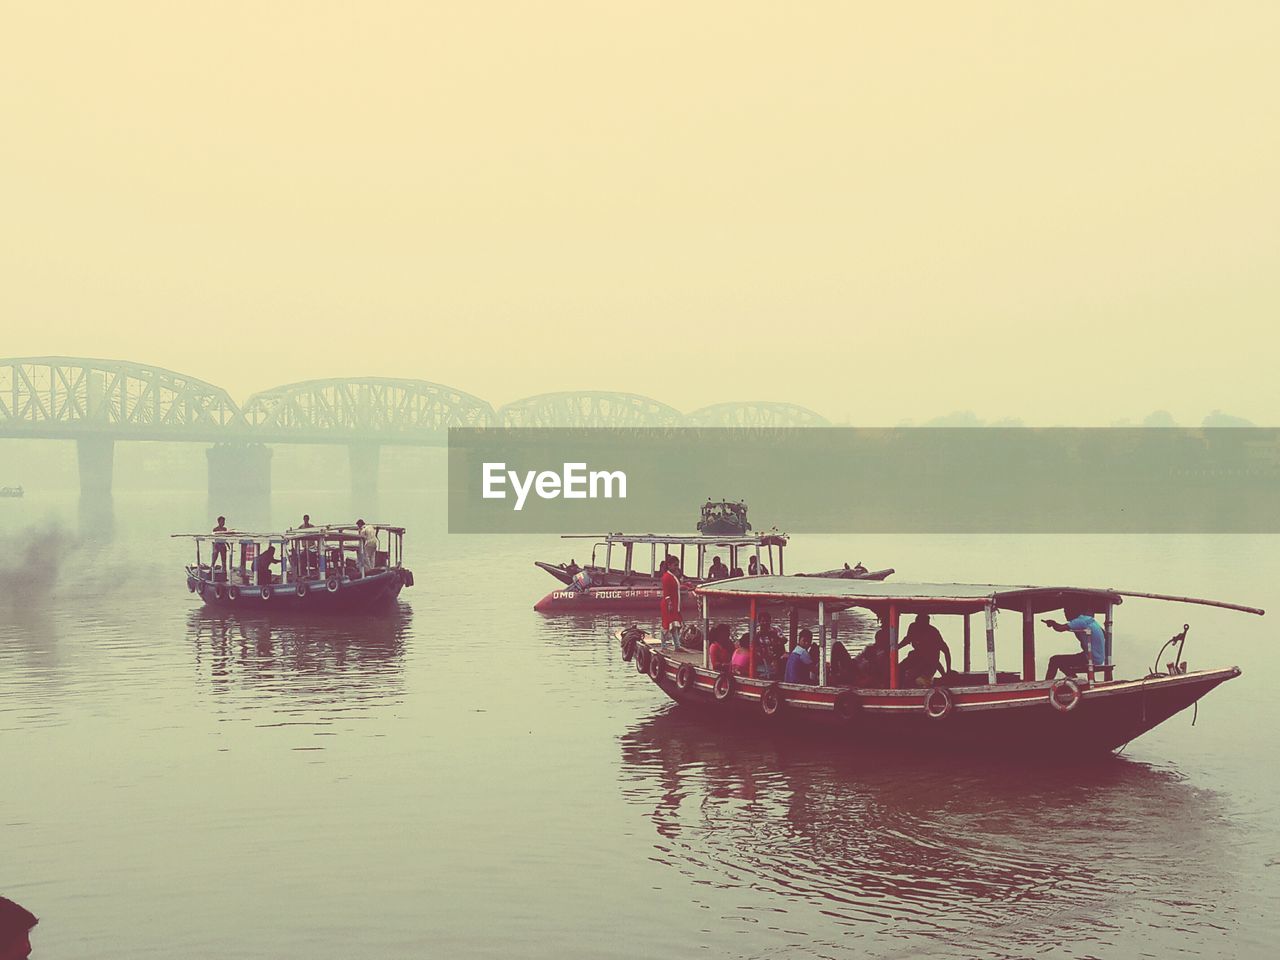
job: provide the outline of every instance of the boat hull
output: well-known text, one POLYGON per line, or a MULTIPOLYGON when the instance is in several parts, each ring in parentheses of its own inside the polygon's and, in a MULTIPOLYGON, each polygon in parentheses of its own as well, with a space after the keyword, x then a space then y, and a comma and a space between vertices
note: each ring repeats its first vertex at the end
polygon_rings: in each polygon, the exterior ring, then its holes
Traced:
POLYGON ((1050 704, 1048 682, 1016 683, 977 687, 958 687, 951 691, 955 704, 948 714, 937 719, 925 713, 926 690, 855 690, 843 713, 837 707, 837 698, 846 688, 778 684, 782 704, 772 716, 765 715, 761 701, 769 682, 735 677, 731 696, 718 701, 712 693, 717 674, 695 666, 695 681, 682 689, 677 679, 680 664, 669 659, 656 682, 663 692, 684 707, 801 732, 825 731, 857 745, 1040 755, 1048 759, 1064 756, 1113 752, 1188 707, 1218 685, 1241 674, 1237 667, 1137 680, 1081 685, 1080 701, 1067 713, 1050 704))
POLYGON ((405 578, 400 570, 394 569, 360 578, 340 581, 337 590, 330 591, 323 582, 308 585, 304 595, 299 595, 294 584, 275 584, 270 587, 269 596, 263 599, 261 586, 235 585, 236 590, 228 590, 228 583, 191 578, 187 582, 194 592, 209 608, 249 610, 259 612, 342 612, 374 608, 394 601, 405 584, 405 578))

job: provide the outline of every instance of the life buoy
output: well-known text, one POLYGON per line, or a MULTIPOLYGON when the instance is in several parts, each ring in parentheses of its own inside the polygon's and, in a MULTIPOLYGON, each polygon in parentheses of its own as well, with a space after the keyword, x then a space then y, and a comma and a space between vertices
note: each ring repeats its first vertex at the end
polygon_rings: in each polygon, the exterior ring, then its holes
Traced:
POLYGON ((630 662, 636 654, 636 639, 628 637, 622 641, 622 654, 624 662, 630 662))
POLYGON ((648 673, 653 680, 658 681, 662 678, 666 671, 666 665, 665 658, 659 653, 654 652, 651 656, 648 668, 648 673))
POLYGON ((637 646, 635 654, 636 671, 643 674, 648 672, 651 656, 649 648, 643 645, 637 646))
POLYGON ((931 688, 924 701, 924 708, 926 715, 933 719, 942 719, 950 715, 954 708, 954 698, 950 691, 947 687, 939 685, 931 688))
POLYGON ((772 717, 779 713, 784 701, 780 685, 775 682, 766 687, 761 696, 760 702, 762 713, 768 717, 772 717))
POLYGON ((844 690, 835 697, 834 708, 837 715, 845 720, 852 720, 861 710, 861 701, 858 695, 852 690, 844 690))
POLYGON ((238 599, 239 593, 239 588, 234 584, 228 586, 226 593, 228 599, 233 600, 238 599))
POLYGON ((1067 713, 1075 709, 1082 697, 1081 687, 1072 678, 1059 678, 1049 689, 1049 702, 1056 710, 1062 713, 1067 713))
POLYGON ((732 697, 734 686, 734 679, 732 673, 726 671, 721 673, 716 680, 713 689, 713 694, 716 701, 721 702, 726 702, 732 697))
POLYGON ((339 579, 335 576, 328 578, 326 582, 326 589, 330 594, 338 592, 340 584, 339 579))
POLYGON ((677 672, 676 683, 677 688, 681 691, 687 691, 694 687, 696 683, 696 672, 692 664, 684 663, 679 668, 677 672))
POLYGON ((302 598, 308 595, 309 589, 306 583, 299 582, 296 586, 295 591, 297 597, 302 598))
POLYGON ((270 600, 272 596, 272 587, 263 585, 260 589, 260 597, 264 600, 270 600))

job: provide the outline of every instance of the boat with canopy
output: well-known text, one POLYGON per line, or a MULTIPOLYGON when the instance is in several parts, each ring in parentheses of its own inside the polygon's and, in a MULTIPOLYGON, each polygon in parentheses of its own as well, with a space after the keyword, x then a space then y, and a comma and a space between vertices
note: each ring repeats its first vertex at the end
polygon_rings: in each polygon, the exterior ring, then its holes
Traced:
POLYGON ((219 531, 210 533, 172 534, 174 538, 190 539, 195 545, 195 559, 185 567, 188 591, 198 595, 207 605, 255 610, 355 610, 393 601, 404 587, 414 585, 413 573, 403 565, 404 528, 385 524, 344 523, 294 528, 279 532, 219 531))
MULTIPOLYGON (((574 560, 559 565, 537 560, 534 564, 564 584, 564 588, 552 591, 535 604, 534 610, 546 613, 657 610, 661 597, 661 563, 668 555, 677 558, 681 572, 682 600, 692 604, 694 587, 714 580, 713 566, 718 558, 722 563, 725 577, 761 572, 784 575, 787 536, 777 531, 735 536, 641 534, 565 535, 563 539, 592 542, 589 563, 579 567, 574 560)), ((894 569, 869 570, 859 564, 808 576, 882 580, 894 573, 894 569)))
POLYGON ((682 637, 700 649, 672 646, 633 627, 617 633, 624 655, 676 702, 805 729, 834 729, 859 743, 963 748, 994 752, 1036 752, 1047 756, 1114 751, 1197 701, 1215 687, 1242 674, 1236 665, 1190 671, 1182 657, 1189 626, 1161 646, 1154 667, 1130 679, 1117 678, 1113 659, 1114 611, 1128 597, 1203 605, 1262 615, 1262 609, 1207 599, 1094 588, 1024 585, 891 583, 770 576, 700 584, 696 589, 698 624, 686 618, 682 637), (1039 680, 1036 655, 1036 618, 1063 609, 1101 618, 1106 658, 1095 667, 1086 651, 1081 676, 1039 680), (902 618, 922 615, 960 628, 963 637, 962 666, 912 684, 899 658, 902 618), (809 623, 818 651, 810 683, 786 683, 764 673, 759 632, 771 629, 772 616, 786 617, 793 641, 801 624, 809 623), (840 613, 863 610, 879 620, 887 668, 872 686, 832 655, 838 643, 840 613), (701 639, 719 633, 745 603, 749 662, 737 673, 727 667, 712 670, 710 645, 701 639), (997 620, 1014 620, 1021 643, 1021 671, 997 671, 997 620))

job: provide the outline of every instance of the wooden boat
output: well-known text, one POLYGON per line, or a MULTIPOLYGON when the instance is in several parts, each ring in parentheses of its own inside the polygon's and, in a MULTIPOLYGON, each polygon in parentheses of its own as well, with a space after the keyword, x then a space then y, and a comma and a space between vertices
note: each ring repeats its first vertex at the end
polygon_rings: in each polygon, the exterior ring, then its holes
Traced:
POLYGON ((222 531, 210 533, 172 535, 195 541, 195 561, 185 567, 188 589, 210 606, 268 611, 348 611, 368 608, 393 601, 404 587, 414 585, 413 573, 403 565, 404 528, 380 524, 365 524, 363 530, 373 529, 374 538, 366 538, 358 524, 336 524, 267 532, 222 531), (277 549, 273 559, 266 563, 264 555, 269 548, 277 549))
MULTIPOLYGON (((574 560, 560 565, 538 560, 533 563, 566 586, 551 592, 534 604, 534 610, 545 613, 572 613, 658 611, 661 593, 659 568, 663 557, 676 556, 683 574, 682 604, 692 604, 694 587, 712 581, 710 569, 715 557, 728 558, 727 571, 741 574, 744 561, 748 573, 754 570, 784 575, 786 535, 776 531, 740 536, 673 535, 641 534, 568 535, 563 539, 585 539, 594 541, 589 564, 579 567, 574 560)), ((850 567, 846 564, 843 569, 799 576, 884 580, 895 572, 893 568, 869 570, 860 564, 850 567)))
POLYGON ((1263 610, 1218 601, 1077 587, 886 583, 772 576, 702 584, 694 591, 700 606, 699 644, 717 619, 747 603, 747 630, 754 655, 758 617, 768 609, 797 612, 791 628, 803 617, 812 617, 821 652, 815 684, 796 684, 762 678, 754 657, 744 676, 709 668, 709 650, 675 648, 633 628, 617 634, 627 658, 679 704, 806 731, 829 730, 853 743, 1037 754, 1046 757, 1114 751, 1197 701, 1216 686, 1241 674, 1237 666, 1190 671, 1181 657, 1188 627, 1161 648, 1157 664, 1175 643, 1178 648, 1164 670, 1118 679, 1112 657, 1113 610, 1126 596, 1209 605, 1261 615, 1263 610), (1065 607, 1105 614, 1106 662, 1079 678, 1036 679, 1035 616, 1065 607), (898 659, 900 618, 912 614, 955 617, 963 619, 963 668, 920 688, 903 684, 898 659), (877 616, 888 633, 888 682, 874 687, 834 681, 829 655, 836 636, 837 612, 863 609, 877 616), (1023 661, 1021 674, 996 672, 996 611, 1011 611, 1021 627, 1023 661), (984 617, 986 670, 970 670, 971 617, 984 617))
POLYGON ((700 520, 697 525, 698 532, 704 535, 735 536, 746 536, 752 528, 747 518, 747 504, 743 501, 708 501, 702 507, 700 520))

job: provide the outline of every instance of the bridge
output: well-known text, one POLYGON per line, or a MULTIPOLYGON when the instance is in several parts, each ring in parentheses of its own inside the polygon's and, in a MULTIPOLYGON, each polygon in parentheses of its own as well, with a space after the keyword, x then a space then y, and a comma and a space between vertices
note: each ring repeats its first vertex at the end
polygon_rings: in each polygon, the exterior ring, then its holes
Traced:
POLYGON ((365 495, 375 491, 380 449, 386 445, 444 446, 450 427, 804 427, 829 425, 818 413, 790 403, 724 402, 686 414, 655 399, 632 393, 599 391, 547 393, 519 400, 495 410, 488 402, 457 389, 425 380, 370 377, 312 380, 278 386, 251 395, 241 407, 221 386, 155 366, 115 360, 53 356, 0 359, 0 437, 76 441, 82 494, 110 494, 115 441, 177 441, 207 444, 210 495, 261 495, 269 492, 272 443, 340 444, 348 447, 353 491, 365 495))

